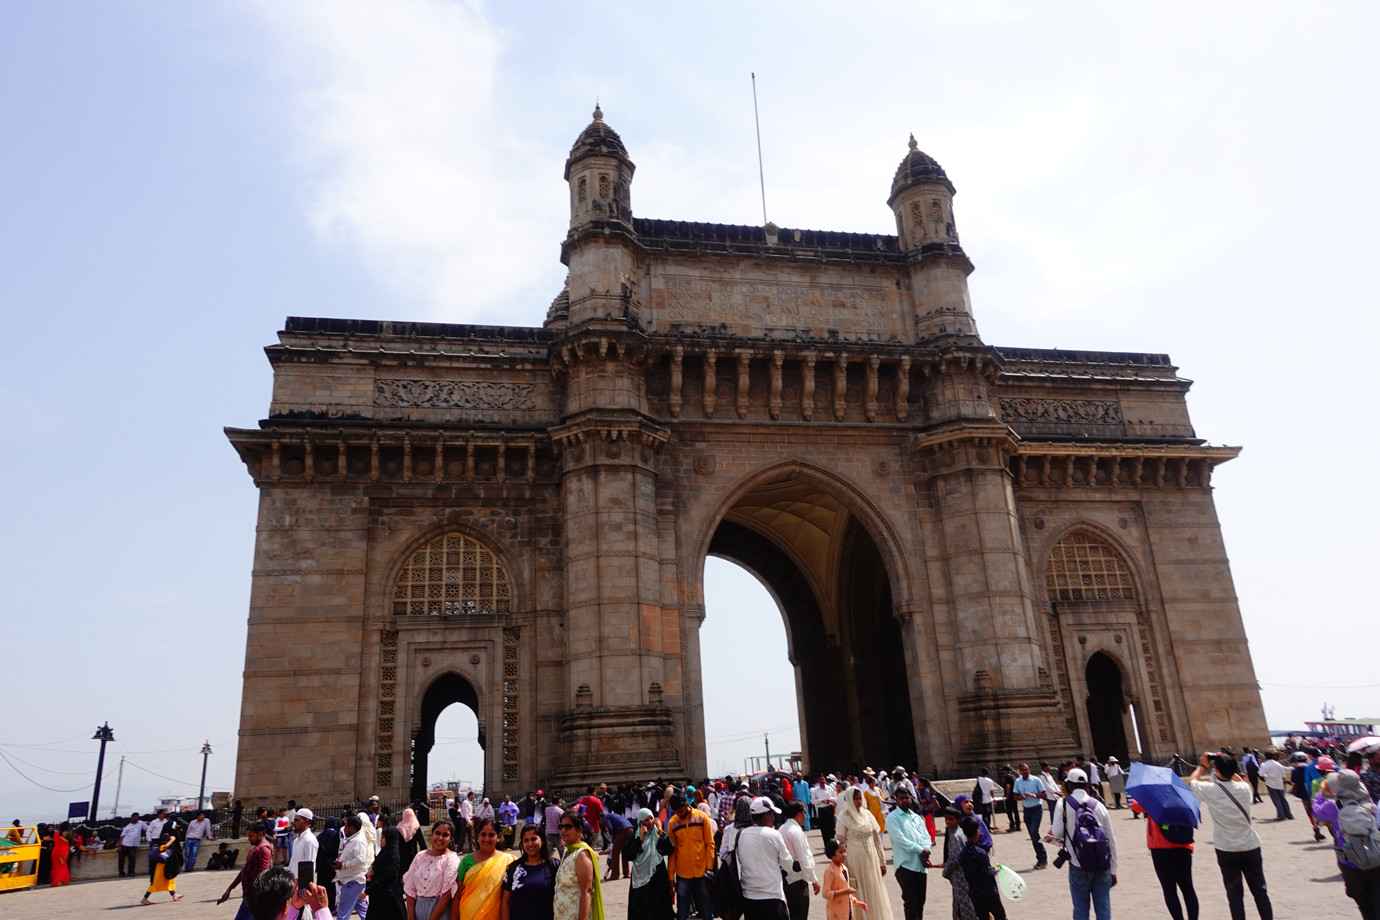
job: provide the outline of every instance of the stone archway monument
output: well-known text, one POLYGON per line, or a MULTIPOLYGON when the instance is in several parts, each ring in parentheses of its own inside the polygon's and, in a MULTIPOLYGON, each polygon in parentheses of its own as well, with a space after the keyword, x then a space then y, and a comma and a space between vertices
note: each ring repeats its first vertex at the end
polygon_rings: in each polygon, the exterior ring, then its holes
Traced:
POLYGON ((560 257, 570 272, 541 329, 291 317, 268 353, 275 377, 270 413, 256 428, 226 430, 260 491, 237 781, 244 800, 406 795, 431 710, 455 697, 474 707, 485 740, 487 788, 506 791, 706 772, 701 687, 746 663, 700 647, 705 557, 718 554, 754 571, 783 607, 798 684, 806 755, 814 769, 910 764, 961 770, 999 759, 1096 754, 1085 712, 1087 663, 1099 653, 1124 663, 1123 706, 1135 711, 1141 749, 1150 757, 1267 737, 1210 489, 1211 470, 1238 450, 1206 446, 1188 422, 1185 381, 1164 355, 993 348, 979 337, 967 294, 971 264, 957 237, 951 180, 912 140, 890 186, 895 236, 641 219, 631 213, 632 160, 598 109, 566 160, 571 219, 560 257))

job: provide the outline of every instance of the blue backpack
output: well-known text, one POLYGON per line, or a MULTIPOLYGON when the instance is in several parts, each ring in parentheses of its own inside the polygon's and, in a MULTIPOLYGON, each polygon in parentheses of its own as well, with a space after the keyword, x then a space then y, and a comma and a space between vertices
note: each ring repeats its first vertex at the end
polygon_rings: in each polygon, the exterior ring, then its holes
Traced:
POLYGON ((1110 847, 1106 833, 1096 814, 1094 801, 1090 798, 1080 807, 1071 797, 1065 800, 1065 820, 1067 825, 1069 803, 1075 803, 1076 813, 1073 830, 1067 837, 1069 845, 1080 869, 1089 872, 1101 872, 1111 870, 1110 847))

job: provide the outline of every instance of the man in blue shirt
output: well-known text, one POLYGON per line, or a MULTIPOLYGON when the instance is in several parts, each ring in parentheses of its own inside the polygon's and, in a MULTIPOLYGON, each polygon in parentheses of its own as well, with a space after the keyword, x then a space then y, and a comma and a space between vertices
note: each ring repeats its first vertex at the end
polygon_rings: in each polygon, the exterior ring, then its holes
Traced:
POLYGON ((895 789, 896 808, 887 816, 887 829, 892 844, 896 878, 901 888, 905 920, 921 920, 927 893, 927 879, 926 868, 929 864, 929 856, 934 844, 916 804, 908 783, 902 783, 895 789))
POLYGON ((1047 851, 1040 839, 1040 827, 1043 814, 1042 802, 1047 796, 1046 786, 1042 780, 1031 775, 1029 765, 1023 762, 1019 768, 1020 775, 1012 784, 1013 792, 1023 808, 1023 821, 1032 843, 1037 861, 1034 869, 1038 870, 1047 868, 1047 851))

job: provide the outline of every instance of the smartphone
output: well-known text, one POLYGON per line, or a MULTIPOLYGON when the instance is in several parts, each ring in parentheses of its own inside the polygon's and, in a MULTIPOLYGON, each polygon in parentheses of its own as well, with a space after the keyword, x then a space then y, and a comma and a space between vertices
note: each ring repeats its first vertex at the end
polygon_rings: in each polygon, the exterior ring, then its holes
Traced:
POLYGON ((299 861, 297 865, 297 887, 299 894, 304 896, 309 893, 315 877, 315 864, 311 861, 299 861))

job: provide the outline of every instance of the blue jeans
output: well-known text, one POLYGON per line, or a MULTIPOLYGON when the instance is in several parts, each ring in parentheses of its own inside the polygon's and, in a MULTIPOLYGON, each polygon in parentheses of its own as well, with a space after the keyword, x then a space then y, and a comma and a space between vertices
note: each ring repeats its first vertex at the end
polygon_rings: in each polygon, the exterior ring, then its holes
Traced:
POLYGON ((1090 913, 1090 901, 1098 920, 1110 920, 1111 916, 1110 890, 1113 884, 1110 871, 1093 873, 1076 868, 1070 863, 1068 867, 1070 888, 1073 906, 1072 916, 1074 920, 1088 920, 1090 913))
POLYGON ((201 840, 189 838, 184 843, 184 859, 186 872, 194 870, 197 856, 201 842, 201 840))
POLYGON ((1030 806, 1023 806, 1023 820, 1033 846, 1035 853, 1037 865, 1043 865, 1047 863, 1047 851, 1040 838, 1040 828, 1043 815, 1043 808, 1037 804, 1030 806))
POLYGON ((705 920, 710 920, 714 917, 707 880, 703 877, 695 878, 676 878, 677 920, 688 920, 693 900, 701 917, 705 920))
POLYGON ((246 900, 242 898, 239 906, 235 915, 234 920, 253 920, 252 915, 246 900))
POLYGON ((361 900, 364 893, 365 883, 361 881, 352 881, 341 885, 337 900, 337 920, 347 920, 354 911, 362 920, 367 916, 368 906, 366 901, 361 900))

